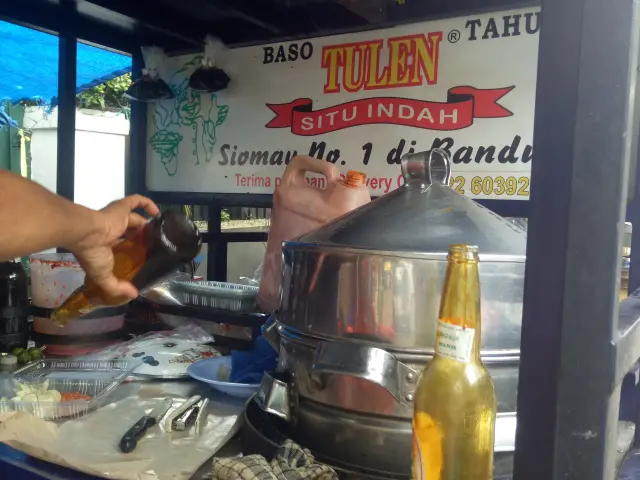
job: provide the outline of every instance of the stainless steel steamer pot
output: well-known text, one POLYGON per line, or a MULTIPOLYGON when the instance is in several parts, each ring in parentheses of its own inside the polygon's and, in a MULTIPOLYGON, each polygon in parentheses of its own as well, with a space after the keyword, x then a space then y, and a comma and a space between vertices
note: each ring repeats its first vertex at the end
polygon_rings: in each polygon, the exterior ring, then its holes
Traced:
POLYGON ((434 150, 405 156, 401 166, 405 182, 404 186, 302 237, 283 245, 282 296, 279 309, 267 330, 267 336, 280 352, 278 371, 265 376, 257 400, 262 408, 289 421, 291 434, 304 445, 340 462, 370 468, 376 471, 408 472, 411 443, 412 400, 419 374, 432 356, 448 246, 453 243, 475 244, 479 247, 482 300, 482 358, 490 371, 496 387, 499 414, 495 451, 512 451, 515 437, 515 414, 526 240, 526 232, 449 187, 450 163, 447 152, 434 150))

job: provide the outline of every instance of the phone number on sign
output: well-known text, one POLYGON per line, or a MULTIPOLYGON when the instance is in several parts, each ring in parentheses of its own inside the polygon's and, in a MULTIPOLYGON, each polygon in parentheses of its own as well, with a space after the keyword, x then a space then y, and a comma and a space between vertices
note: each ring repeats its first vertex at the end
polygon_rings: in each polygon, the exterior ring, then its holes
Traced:
POLYGON ((529 197, 530 178, 526 176, 475 176, 470 178, 461 176, 453 176, 450 180, 450 186, 458 192, 462 194, 471 194, 475 196, 491 196, 489 197, 502 196, 529 197))

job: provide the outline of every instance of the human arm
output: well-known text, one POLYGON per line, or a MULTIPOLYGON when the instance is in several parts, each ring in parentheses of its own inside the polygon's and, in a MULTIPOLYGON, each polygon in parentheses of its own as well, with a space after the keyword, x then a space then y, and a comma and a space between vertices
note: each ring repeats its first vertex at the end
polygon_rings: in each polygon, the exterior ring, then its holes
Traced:
POLYGON ((0 261, 6 260, 56 247, 61 247, 74 253, 92 281, 111 296, 135 297, 137 293, 131 283, 118 281, 113 275, 113 258, 111 249, 127 230, 140 228, 146 220, 131 211, 142 207, 151 215, 159 214, 158 208, 151 200, 135 195, 115 202, 98 212, 76 204, 50 192, 38 184, 6 171, 0 171, 0 261))
POLYGON ((0 170, 0 260, 7 260, 55 247, 70 249, 99 228, 98 221, 94 211, 76 204, 52 193, 38 184, 7 171, 0 170))

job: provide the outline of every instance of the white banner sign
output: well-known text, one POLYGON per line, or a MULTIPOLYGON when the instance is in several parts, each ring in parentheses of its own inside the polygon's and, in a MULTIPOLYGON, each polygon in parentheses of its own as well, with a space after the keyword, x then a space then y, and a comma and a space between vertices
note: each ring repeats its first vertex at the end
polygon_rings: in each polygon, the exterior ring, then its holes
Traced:
MULTIPOLYGON (((372 195, 381 195, 401 185, 400 159, 404 153, 439 147, 452 153, 452 186, 472 198, 528 199, 532 143, 538 44, 539 16, 537 8, 426 22, 387 29, 234 49, 225 54, 224 68, 231 78, 230 87, 216 94, 199 94, 188 89, 188 77, 200 63, 200 55, 170 58, 166 78, 177 98, 149 105, 147 187, 153 191, 228 193, 271 193, 279 181, 287 162, 296 154, 307 154, 334 163, 344 173, 351 169, 366 172, 372 195)), ((315 177, 312 181, 322 186, 323 180, 315 177)))

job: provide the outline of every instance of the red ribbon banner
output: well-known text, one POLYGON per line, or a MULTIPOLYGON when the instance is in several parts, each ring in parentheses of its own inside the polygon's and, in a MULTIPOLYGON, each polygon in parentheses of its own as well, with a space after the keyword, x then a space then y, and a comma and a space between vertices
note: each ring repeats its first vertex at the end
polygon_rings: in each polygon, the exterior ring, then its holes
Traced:
POLYGON ((270 128, 290 128, 293 134, 303 136, 313 136, 356 126, 375 124, 387 124, 407 126, 431 130, 457 130, 469 127, 476 118, 501 118, 513 115, 513 113, 499 104, 499 100, 516 87, 515 86, 493 89, 479 89, 468 86, 457 86, 448 90, 446 103, 393 97, 377 97, 357 100, 313 111, 312 100, 307 98, 300 98, 284 104, 266 104, 276 115, 265 127, 270 128))

